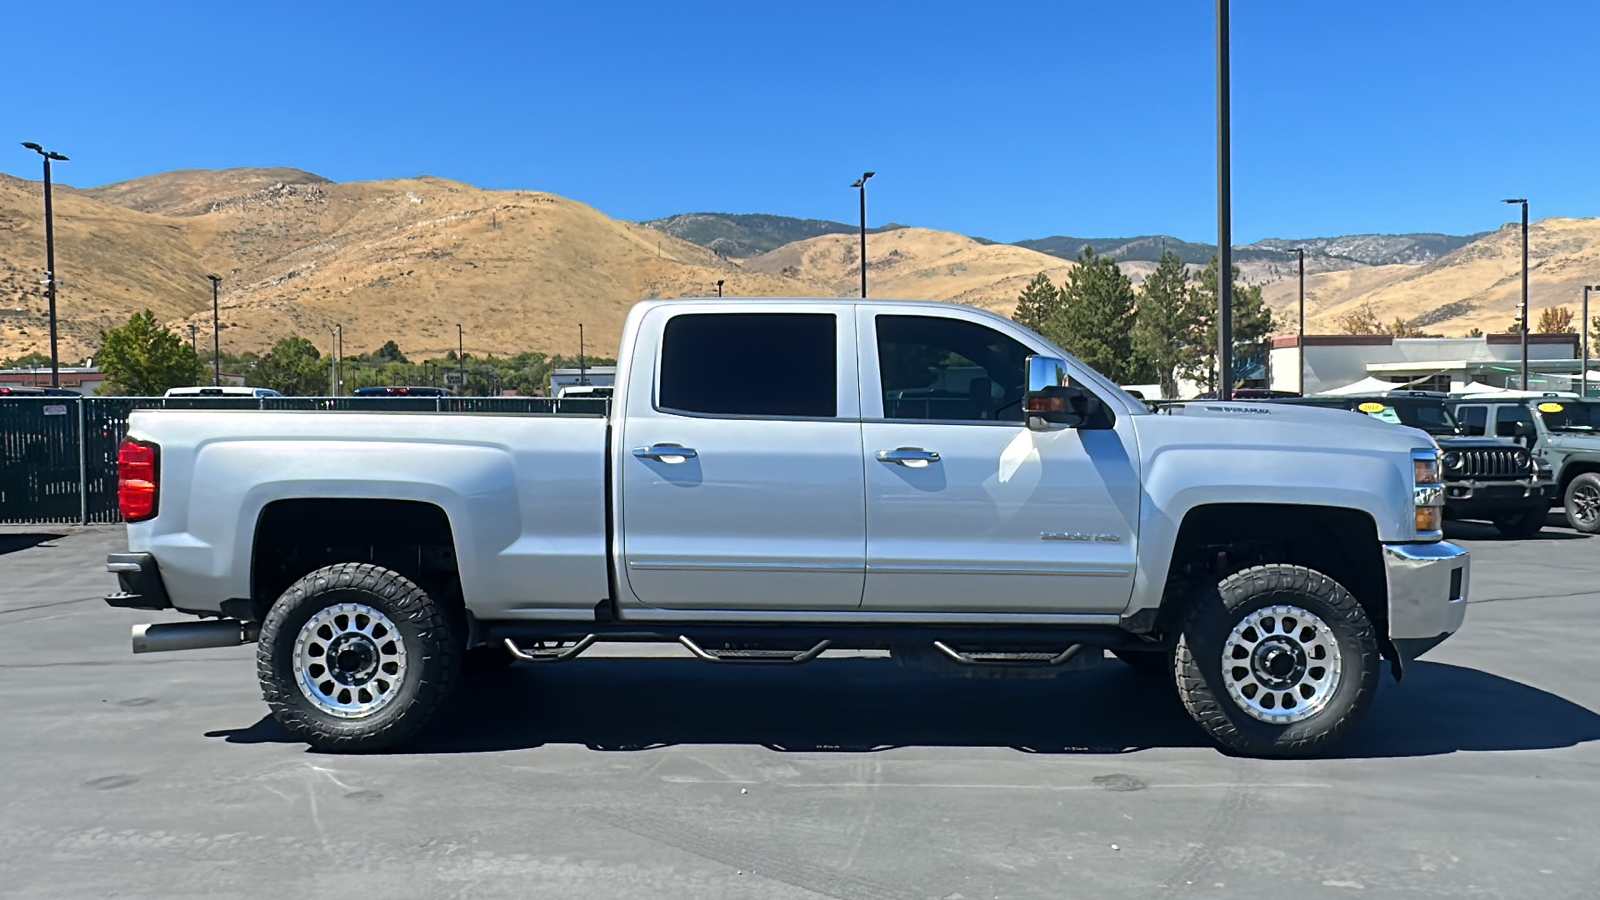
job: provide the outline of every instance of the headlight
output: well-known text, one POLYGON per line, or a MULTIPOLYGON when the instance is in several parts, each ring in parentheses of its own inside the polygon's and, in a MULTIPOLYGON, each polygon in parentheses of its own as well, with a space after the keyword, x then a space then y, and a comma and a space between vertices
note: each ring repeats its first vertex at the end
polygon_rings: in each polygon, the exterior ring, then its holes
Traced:
POLYGON ((1459 469, 1462 465, 1462 456, 1460 452, 1456 451, 1450 451, 1443 454, 1442 461, 1445 468, 1451 470, 1459 469))
POLYGON ((1440 462, 1437 453, 1421 450, 1413 452, 1413 503, 1415 511, 1415 528, 1417 539, 1436 540, 1442 536, 1442 519, 1444 500, 1444 490, 1440 475, 1440 462))
POLYGON ((1437 485, 1441 484, 1439 461, 1434 457, 1414 457, 1414 480, 1416 485, 1437 485))

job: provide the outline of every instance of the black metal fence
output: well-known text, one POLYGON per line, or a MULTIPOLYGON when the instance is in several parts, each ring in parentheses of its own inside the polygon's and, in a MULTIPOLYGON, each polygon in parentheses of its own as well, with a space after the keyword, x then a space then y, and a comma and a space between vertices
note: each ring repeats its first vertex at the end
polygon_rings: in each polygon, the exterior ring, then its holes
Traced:
POLYGON ((524 414, 605 414, 609 401, 591 398, 358 397, 311 398, 303 397, 200 397, 138 398, 0 397, 0 524, 37 523, 112 523, 120 521, 117 499, 117 451, 126 431, 129 412, 138 409, 239 409, 244 410, 481 413, 524 414))

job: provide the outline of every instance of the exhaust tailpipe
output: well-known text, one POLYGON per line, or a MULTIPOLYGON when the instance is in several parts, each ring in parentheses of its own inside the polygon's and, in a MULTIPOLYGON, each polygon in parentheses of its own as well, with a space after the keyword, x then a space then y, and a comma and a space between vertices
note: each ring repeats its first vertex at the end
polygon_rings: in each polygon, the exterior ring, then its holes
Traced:
POLYGON ((259 633, 259 625, 234 619, 225 618, 191 622, 144 624, 134 626, 131 635, 133 653, 150 653, 237 646, 257 640, 259 633))

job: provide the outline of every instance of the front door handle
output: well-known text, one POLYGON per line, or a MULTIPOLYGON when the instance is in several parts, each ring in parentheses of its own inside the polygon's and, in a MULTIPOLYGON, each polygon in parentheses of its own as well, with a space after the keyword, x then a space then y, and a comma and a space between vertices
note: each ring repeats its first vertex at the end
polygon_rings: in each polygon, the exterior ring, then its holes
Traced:
POLYGON ((654 460, 670 464, 680 464, 689 459, 697 458, 697 450, 672 443, 652 444, 648 447, 637 447, 632 450, 632 454, 637 458, 654 460))
POLYGON ((881 462, 901 465, 906 467, 921 468, 940 461, 940 453, 914 447, 902 447, 891 450, 880 450, 875 455, 876 459, 881 462))

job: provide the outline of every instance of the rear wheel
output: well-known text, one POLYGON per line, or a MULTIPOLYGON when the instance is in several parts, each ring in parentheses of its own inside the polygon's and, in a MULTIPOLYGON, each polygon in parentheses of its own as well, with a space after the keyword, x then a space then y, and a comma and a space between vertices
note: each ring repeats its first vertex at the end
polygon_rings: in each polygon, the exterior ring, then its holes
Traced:
POLYGON ((1502 536, 1513 539, 1526 539, 1538 534, 1544 526, 1548 513, 1547 505, 1541 504, 1535 507, 1530 507, 1513 513, 1503 514, 1495 517, 1491 520, 1502 536))
POLYGON ((1566 516, 1571 527, 1580 532, 1588 534, 1600 533, 1600 473, 1589 472, 1577 476, 1569 483, 1563 499, 1566 516))
POLYGON ((1241 754, 1264 757, 1301 757, 1317 754, 1344 738, 1369 708, 1376 692, 1381 660, 1373 627, 1356 599, 1338 583, 1317 572, 1299 566, 1273 565, 1250 568, 1228 577, 1194 598, 1174 655, 1178 690, 1191 716, 1218 743, 1241 754))
POLYGON ((359 752, 387 749, 415 735, 428 722, 446 699, 459 669, 459 650, 446 614, 422 588, 398 573, 372 565, 348 563, 324 567, 301 578, 274 603, 262 624, 258 654, 258 673, 263 695, 275 719, 292 734, 320 751, 359 752))

